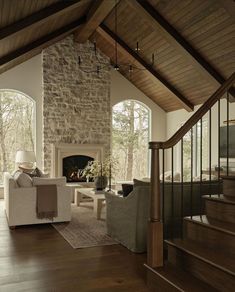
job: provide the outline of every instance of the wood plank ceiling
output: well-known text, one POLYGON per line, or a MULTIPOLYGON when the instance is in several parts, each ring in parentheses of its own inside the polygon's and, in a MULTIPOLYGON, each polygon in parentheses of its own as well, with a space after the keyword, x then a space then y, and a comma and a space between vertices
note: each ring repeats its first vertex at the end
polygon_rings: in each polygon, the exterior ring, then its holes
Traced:
MULTIPOLYGON (((189 111, 196 105, 204 102, 235 70, 235 4, 233 0, 118 0, 83 0, 79 1, 51 0, 0 0, 0 73, 4 72, 9 69, 41 52, 44 48, 75 31, 75 41, 84 42, 88 38, 92 41, 96 41, 97 47, 115 63, 115 39, 117 43, 118 57, 118 63, 127 65, 120 68, 120 72, 145 94, 167 112, 183 108, 189 111), (138 66, 141 70, 135 70, 130 74, 128 70, 128 65, 138 66), (117 31, 115 31, 115 3, 117 3, 117 31), (156 53, 155 64, 151 67, 151 54, 156 53), (141 50, 137 54, 135 49, 137 41, 141 50)), ((230 90, 231 96, 235 97, 235 89, 230 90)))

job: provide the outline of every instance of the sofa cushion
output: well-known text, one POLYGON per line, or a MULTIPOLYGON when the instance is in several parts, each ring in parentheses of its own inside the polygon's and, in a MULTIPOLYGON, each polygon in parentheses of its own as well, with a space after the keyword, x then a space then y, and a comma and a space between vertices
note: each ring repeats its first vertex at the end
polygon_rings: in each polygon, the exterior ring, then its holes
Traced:
POLYGON ((127 197, 129 194, 130 193, 133 191, 133 184, 122 184, 122 193, 123 197, 127 197))
POLYGON ((19 187, 23 187, 27 188, 28 187, 32 187, 33 185, 31 177, 25 173, 24 173, 20 171, 17 171, 15 172, 13 177, 16 182, 17 183, 19 187))
POLYGON ((66 177, 54 178, 45 178, 37 177, 33 177, 32 180, 33 180, 33 184, 34 186, 41 185, 50 185, 65 186, 66 182, 66 177))
MULTIPOLYGON (((167 171, 165 172, 164 173, 164 181, 167 182, 171 182, 172 180, 172 171, 167 171)), ((173 172, 173 181, 176 182, 180 182, 181 180, 181 174, 178 172, 173 172)), ((163 174, 160 175, 160 179, 162 182, 163 178, 163 174)))
POLYGON ((141 180, 133 179, 134 185, 134 189, 135 187, 150 186, 150 182, 143 181, 141 180))

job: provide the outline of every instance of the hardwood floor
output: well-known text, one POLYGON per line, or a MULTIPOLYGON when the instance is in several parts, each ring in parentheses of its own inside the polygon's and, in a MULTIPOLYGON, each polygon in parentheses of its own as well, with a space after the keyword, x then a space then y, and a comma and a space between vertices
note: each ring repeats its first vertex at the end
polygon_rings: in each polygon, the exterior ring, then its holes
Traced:
POLYGON ((108 246, 80 249, 73 249, 50 224, 43 225, 19 227, 14 230, 9 230, 5 216, 3 200, 0 200, 0 292, 12 291, 38 291, 42 292, 47 291, 77 291, 81 292, 86 291, 108 292, 123 291, 143 292, 148 291, 145 280, 145 269, 143 266, 146 260, 146 255, 140 255, 132 253, 125 248, 119 245, 108 246))

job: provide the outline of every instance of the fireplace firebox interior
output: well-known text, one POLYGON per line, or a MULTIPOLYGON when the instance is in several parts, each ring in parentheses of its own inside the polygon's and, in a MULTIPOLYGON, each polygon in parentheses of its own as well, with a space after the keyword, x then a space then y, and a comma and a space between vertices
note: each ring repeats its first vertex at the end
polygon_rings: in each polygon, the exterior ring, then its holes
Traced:
POLYGON ((89 161, 94 161, 94 158, 88 156, 82 155, 72 155, 74 156, 70 156, 63 158, 63 177, 64 175, 67 179, 67 182, 86 182, 86 177, 83 176, 82 173, 83 170, 87 165, 89 161))

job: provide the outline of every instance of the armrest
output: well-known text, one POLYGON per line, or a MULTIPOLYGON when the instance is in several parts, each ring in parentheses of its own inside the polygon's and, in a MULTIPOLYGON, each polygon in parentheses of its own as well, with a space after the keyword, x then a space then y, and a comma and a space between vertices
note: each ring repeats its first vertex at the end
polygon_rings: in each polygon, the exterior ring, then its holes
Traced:
POLYGON ((32 180, 33 182, 33 186, 42 185, 51 185, 64 186, 66 185, 66 177, 52 178, 33 177, 32 180))

